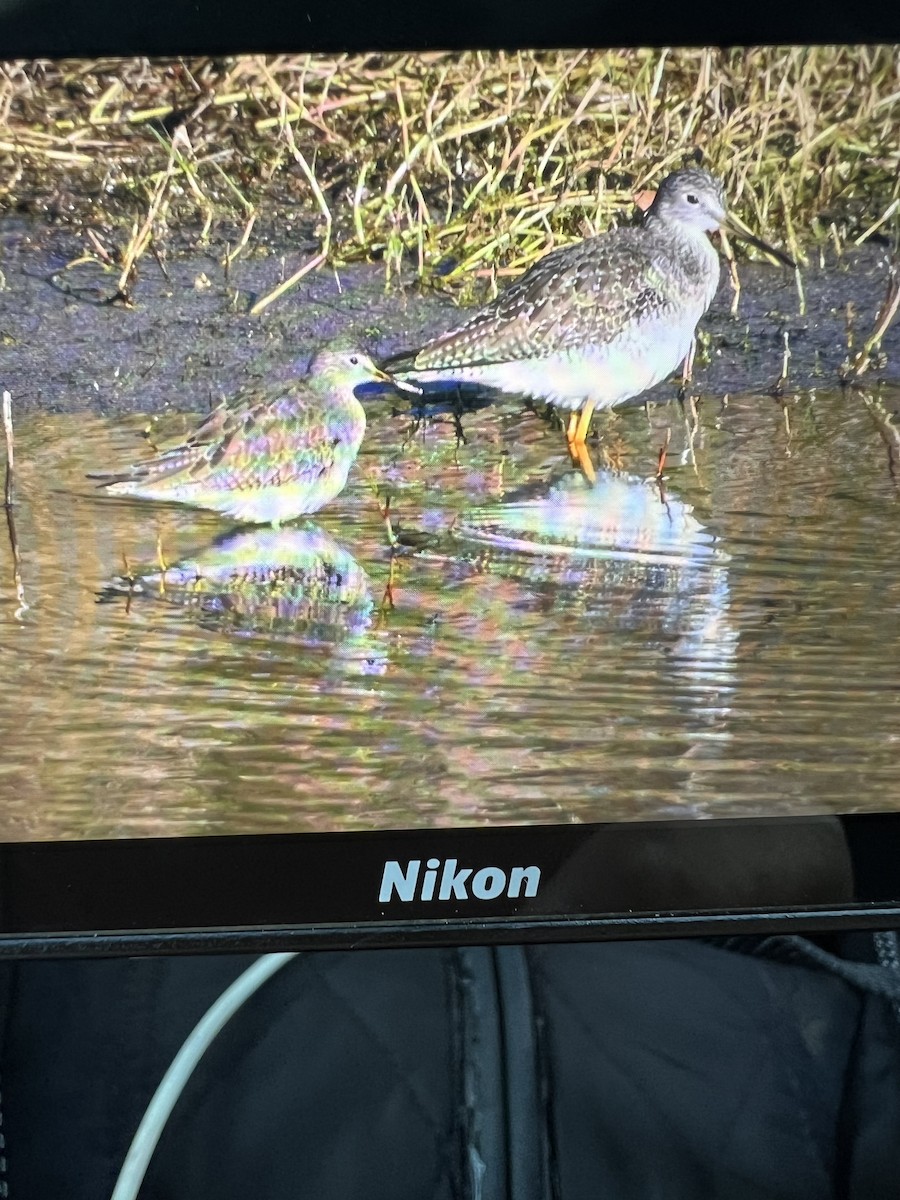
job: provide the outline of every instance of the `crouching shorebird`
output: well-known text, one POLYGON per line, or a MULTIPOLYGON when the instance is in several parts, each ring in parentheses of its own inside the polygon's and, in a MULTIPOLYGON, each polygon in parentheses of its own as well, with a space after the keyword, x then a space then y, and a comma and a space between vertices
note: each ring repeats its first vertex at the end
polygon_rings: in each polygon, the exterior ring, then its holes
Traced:
POLYGON ((544 401, 571 413, 566 436, 574 458, 584 463, 584 443, 594 410, 614 407, 662 381, 689 355, 697 324, 712 302, 719 284, 719 258, 707 234, 722 227, 793 268, 790 258, 741 229, 726 212, 722 182, 703 169, 686 167, 665 177, 639 227, 620 228, 550 252, 494 299, 454 329, 414 351, 394 356, 384 364, 394 375, 421 383, 457 381, 544 401))
POLYGON ((325 349, 313 356, 307 377, 268 388, 247 391, 212 411, 186 440, 120 472, 89 474, 112 494, 156 501, 176 502, 217 511, 243 523, 280 525, 301 515, 316 512, 342 491, 363 439, 366 425, 365 411, 354 393, 357 387, 376 380, 419 394, 417 387, 394 380, 361 351, 325 349))

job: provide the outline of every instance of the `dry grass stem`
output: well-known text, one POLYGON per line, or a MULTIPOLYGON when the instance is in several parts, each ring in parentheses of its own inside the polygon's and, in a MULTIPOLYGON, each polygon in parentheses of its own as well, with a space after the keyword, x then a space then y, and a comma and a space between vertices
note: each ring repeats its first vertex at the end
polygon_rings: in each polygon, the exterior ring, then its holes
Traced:
POLYGON ((871 333, 844 373, 844 378, 848 380, 858 379, 868 371, 880 347, 885 334, 897 315, 900 304, 900 260, 895 259, 889 264, 887 288, 885 298, 878 313, 871 333))
POLYGON ((789 368, 791 357, 789 330, 784 330, 782 334, 783 350, 780 374, 772 389, 772 394, 777 397, 781 397, 789 381, 789 368))
POLYGON ((257 315, 297 284, 303 277, 323 264, 326 260, 325 252, 320 252, 307 262, 287 279, 283 281, 274 289, 255 303, 250 310, 250 315, 257 315))

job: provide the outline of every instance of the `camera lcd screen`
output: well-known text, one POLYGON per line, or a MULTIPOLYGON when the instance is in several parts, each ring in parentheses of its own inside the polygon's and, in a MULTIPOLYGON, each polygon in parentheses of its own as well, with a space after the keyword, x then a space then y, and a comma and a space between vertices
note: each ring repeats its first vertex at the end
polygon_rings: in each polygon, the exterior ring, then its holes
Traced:
MULTIPOLYGON (((891 813, 900 798, 898 739, 900 411, 896 47, 794 47, 376 53, 9 62, 0 67, 2 385, 8 505, 0 555, 0 835, 8 868, 48 880, 40 916, 9 917, 9 929, 85 929, 98 915, 67 923, 48 863, 68 863, 83 881, 114 859, 125 878, 142 856, 205 840, 210 887, 269 897, 239 925, 299 921, 287 900, 300 864, 324 863, 300 916, 317 922, 442 917, 811 906, 858 900, 839 816, 891 813), (547 884, 562 863, 600 844, 605 894, 547 884), (248 857, 221 874, 216 856, 242 845, 248 857), (741 860, 755 882, 746 894, 731 870, 741 860), (635 859, 610 839, 644 839, 635 859), (761 829, 773 843, 742 853, 761 829), (669 851, 682 832, 695 852, 669 851), (365 898, 341 908, 348 886, 365 898)), ((151 909, 102 922, 108 928, 207 924, 151 909)))

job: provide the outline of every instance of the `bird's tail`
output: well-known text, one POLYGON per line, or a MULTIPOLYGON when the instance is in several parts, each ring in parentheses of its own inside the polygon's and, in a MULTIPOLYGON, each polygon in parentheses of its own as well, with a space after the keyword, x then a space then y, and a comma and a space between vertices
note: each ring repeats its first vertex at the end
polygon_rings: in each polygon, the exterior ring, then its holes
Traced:
POLYGON ((189 466, 197 456, 196 449, 186 444, 179 444, 152 457, 132 464, 117 471, 105 472, 88 472, 86 477, 97 482, 98 486, 126 491, 130 489, 124 485, 138 485, 163 479, 189 466))
POLYGON ((122 471, 114 472, 99 471, 86 473, 86 478, 95 482, 98 487, 113 488, 118 485, 139 483, 146 478, 146 474, 133 467, 122 471))

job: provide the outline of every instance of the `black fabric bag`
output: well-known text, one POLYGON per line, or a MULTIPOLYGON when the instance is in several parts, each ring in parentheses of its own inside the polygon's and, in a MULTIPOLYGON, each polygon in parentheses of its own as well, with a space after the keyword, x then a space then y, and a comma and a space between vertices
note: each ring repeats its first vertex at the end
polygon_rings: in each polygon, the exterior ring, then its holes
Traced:
MULTIPOLYGON (((900 1195, 900 974, 889 961, 891 944, 857 939, 870 963, 853 963, 799 938, 723 944, 681 941, 402 951, 318 952, 296 956, 246 1002, 205 1053, 165 1128, 140 1193, 142 1200, 299 1200, 498 1200, 888 1200, 900 1195)), ((99 1200, 110 1195, 135 1129, 164 1071, 199 1018, 252 959, 215 957, 4 964, 1 969, 3 1182, 10 1200, 99 1200)))

